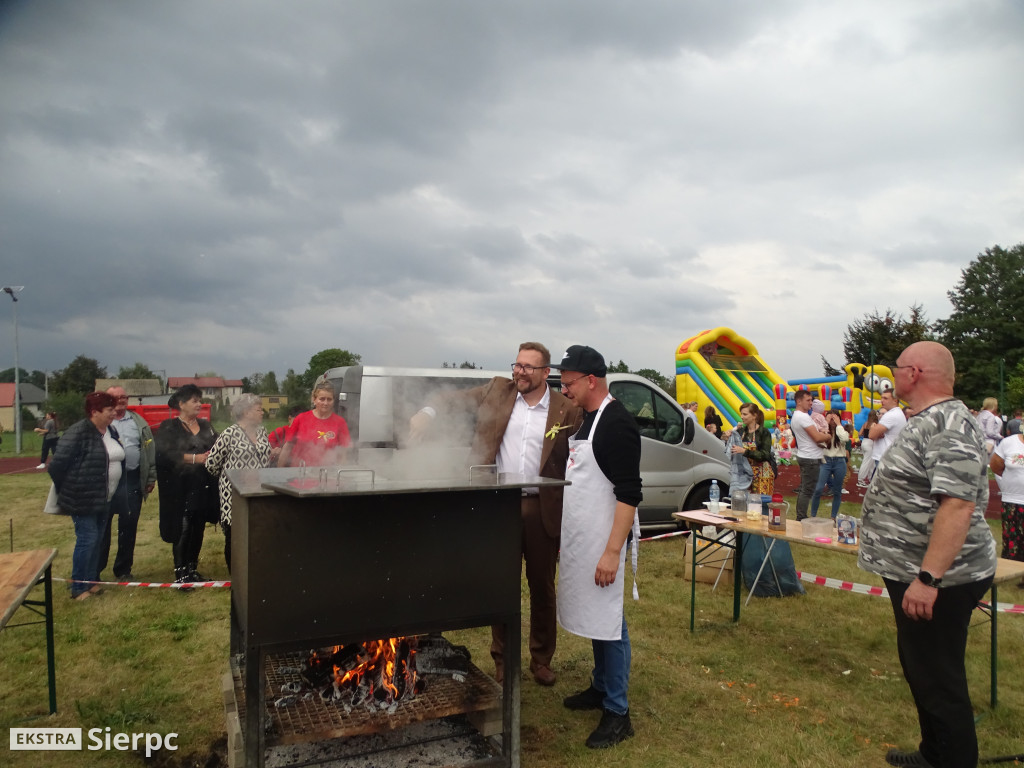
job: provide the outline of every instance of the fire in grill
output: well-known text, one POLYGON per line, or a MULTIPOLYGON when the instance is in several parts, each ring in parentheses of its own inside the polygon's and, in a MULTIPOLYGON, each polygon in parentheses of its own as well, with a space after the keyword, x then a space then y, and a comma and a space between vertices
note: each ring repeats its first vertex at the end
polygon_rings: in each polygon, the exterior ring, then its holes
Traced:
MULTIPOLYGON (((412 698, 423 689, 423 681, 417 679, 415 660, 416 639, 403 637, 337 646, 326 653, 313 651, 302 672, 303 680, 320 690, 320 699, 343 706, 347 711, 360 706, 393 712, 403 698, 412 698)), ((301 685, 292 683, 298 688, 295 693, 301 692, 301 685)))

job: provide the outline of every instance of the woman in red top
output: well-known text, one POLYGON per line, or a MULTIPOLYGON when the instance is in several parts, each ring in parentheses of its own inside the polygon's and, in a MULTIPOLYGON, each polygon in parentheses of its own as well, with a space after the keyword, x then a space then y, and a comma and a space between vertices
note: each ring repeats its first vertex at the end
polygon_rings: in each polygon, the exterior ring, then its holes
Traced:
POLYGON ((277 466, 298 466, 301 461, 307 466, 321 466, 341 464, 345 462, 348 447, 351 443, 348 427, 344 419, 333 411, 335 396, 334 390, 330 383, 323 382, 316 385, 312 397, 313 410, 299 414, 287 429, 284 443, 277 466))

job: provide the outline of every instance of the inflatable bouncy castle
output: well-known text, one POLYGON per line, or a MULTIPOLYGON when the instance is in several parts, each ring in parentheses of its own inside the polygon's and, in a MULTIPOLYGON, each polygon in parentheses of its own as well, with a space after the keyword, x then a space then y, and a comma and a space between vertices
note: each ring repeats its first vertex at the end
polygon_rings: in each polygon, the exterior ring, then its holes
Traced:
POLYGON ((844 375, 785 380, 763 360, 752 343, 729 328, 719 327, 698 334, 683 342, 676 350, 676 396, 680 403, 696 401, 698 419, 702 420, 706 407, 712 405, 729 427, 739 422, 739 406, 745 402, 754 402, 764 411, 766 428, 773 429, 778 418, 793 412, 795 391, 808 389, 830 409, 840 410, 844 422, 850 423, 855 431, 862 425, 869 411, 879 407, 881 391, 893 388, 892 372, 887 366, 852 363, 844 366, 844 375))

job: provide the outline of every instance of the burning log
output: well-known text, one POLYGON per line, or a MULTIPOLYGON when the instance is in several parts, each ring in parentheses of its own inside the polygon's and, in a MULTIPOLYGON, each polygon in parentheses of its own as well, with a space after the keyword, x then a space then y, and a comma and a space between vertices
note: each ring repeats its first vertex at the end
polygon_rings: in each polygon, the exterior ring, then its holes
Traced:
POLYGON ((449 676, 460 682, 465 682, 469 669, 471 658, 469 651, 463 646, 454 646, 441 636, 430 636, 421 639, 416 651, 416 669, 421 674, 437 674, 449 676))
POLYGON ((304 683, 312 688, 317 689, 326 684, 335 673, 335 669, 340 669, 345 672, 355 669, 363 660, 364 649, 362 645, 353 643, 345 646, 336 646, 327 652, 312 650, 309 658, 299 674, 304 683))
POLYGON ((303 680, 320 691, 321 700, 338 703, 346 707, 367 707, 387 709, 404 699, 411 699, 424 688, 422 680, 418 679, 415 660, 416 638, 393 638, 386 640, 377 640, 333 649, 329 654, 312 653, 302 674, 303 680))

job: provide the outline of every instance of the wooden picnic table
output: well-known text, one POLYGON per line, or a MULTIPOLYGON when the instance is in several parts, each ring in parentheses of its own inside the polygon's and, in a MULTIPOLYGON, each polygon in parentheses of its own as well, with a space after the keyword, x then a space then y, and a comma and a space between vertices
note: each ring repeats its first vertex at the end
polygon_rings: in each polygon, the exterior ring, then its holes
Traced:
POLYGON ((0 554, 0 631, 21 626, 44 623, 46 627, 47 664, 50 714, 55 714, 57 710, 56 697, 52 586, 51 575, 52 563, 57 553, 57 549, 44 549, 0 554), (8 623, 22 605, 43 619, 15 624, 8 623), (44 586, 44 600, 29 599, 30 592, 41 582, 44 586))
MULTIPOLYGON (((729 512, 717 517, 704 510, 694 510, 673 513, 675 517, 687 525, 691 530, 694 541, 692 546, 691 611, 690 631, 695 629, 696 567, 700 540, 736 550, 736 561, 734 565, 734 600, 733 621, 738 623, 740 615, 740 605, 742 546, 742 534, 746 533, 797 544, 821 548, 849 555, 856 555, 859 549, 857 545, 838 544, 834 539, 829 543, 803 538, 801 522, 788 519, 786 531, 769 530, 766 517, 757 522, 749 521, 741 514, 728 518, 729 512), (720 535, 713 538, 702 536, 703 527, 712 525, 721 533, 732 531, 735 535, 731 542, 720 535)), ((997 609, 998 586, 1003 583, 1021 580, 1024 576, 1024 562, 999 558, 991 587, 991 603, 989 609, 979 602, 979 609, 988 614, 991 627, 990 638, 991 678, 990 701, 993 708, 997 705, 998 661, 997 609)))

